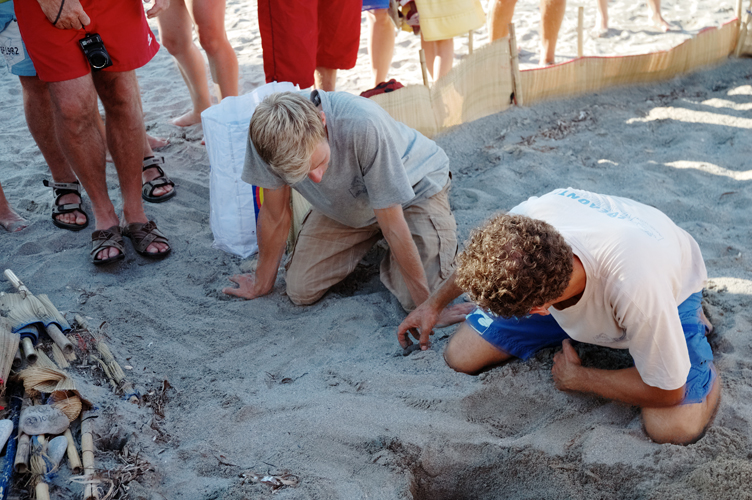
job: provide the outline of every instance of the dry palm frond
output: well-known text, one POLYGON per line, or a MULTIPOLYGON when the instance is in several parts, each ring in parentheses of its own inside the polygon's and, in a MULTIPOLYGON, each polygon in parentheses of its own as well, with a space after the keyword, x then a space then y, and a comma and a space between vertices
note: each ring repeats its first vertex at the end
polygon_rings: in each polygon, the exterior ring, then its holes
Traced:
POLYGON ((57 365, 53 363, 40 347, 37 350, 37 360, 34 365, 34 366, 54 369, 58 369, 57 365))
POLYGON ((35 391, 47 393, 58 391, 76 390, 74 381, 63 371, 55 368, 36 365, 19 372, 19 376, 23 381, 26 391, 35 391))
POLYGON ((77 419, 82 409, 82 403, 81 399, 77 393, 73 391, 54 391, 51 395, 49 404, 54 407, 62 411, 68 418, 70 422, 72 422, 77 419))

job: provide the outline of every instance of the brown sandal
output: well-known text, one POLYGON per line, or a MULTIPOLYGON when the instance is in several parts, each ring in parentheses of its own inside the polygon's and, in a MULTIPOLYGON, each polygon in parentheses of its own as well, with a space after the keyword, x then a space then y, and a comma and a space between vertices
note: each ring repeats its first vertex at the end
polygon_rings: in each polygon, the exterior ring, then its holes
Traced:
POLYGON ((131 239, 135 250, 142 256, 150 258, 162 258, 168 255, 171 251, 167 237, 159 231, 154 221, 150 221, 147 223, 136 223, 128 224, 123 230, 123 235, 131 239), (156 253, 151 253, 147 251, 148 246, 153 243, 163 243, 168 245, 168 249, 162 252, 156 253))
POLYGON ((123 259, 125 254, 124 243, 122 237, 120 226, 116 225, 107 229, 101 230, 95 230, 92 234, 92 249, 90 253, 92 261, 95 265, 100 265, 109 263, 123 259), (119 250, 120 253, 114 257, 110 257, 106 259, 97 259, 96 257, 99 252, 109 247, 113 247, 119 250))

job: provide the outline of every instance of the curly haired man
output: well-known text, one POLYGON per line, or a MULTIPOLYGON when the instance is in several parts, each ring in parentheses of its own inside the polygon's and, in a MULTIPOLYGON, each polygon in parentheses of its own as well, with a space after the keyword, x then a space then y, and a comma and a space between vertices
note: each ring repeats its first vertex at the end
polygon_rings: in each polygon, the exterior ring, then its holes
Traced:
POLYGON ((702 312, 701 299, 707 273, 697 242, 659 210, 628 199, 603 195, 569 188, 534 197, 513 208, 509 214, 498 215, 473 233, 452 277, 399 326, 398 337, 403 347, 411 345, 411 333, 425 350, 429 345, 429 336, 448 304, 465 291, 479 306, 451 338, 444 355, 447 364, 457 371, 474 374, 515 357, 527 359, 543 348, 561 345, 563 349, 554 356, 553 379, 558 390, 588 393, 642 407, 643 424, 648 435, 657 442, 684 444, 699 440, 712 419, 720 397, 720 383, 706 335, 712 327, 702 312), (571 340, 629 351, 635 366, 620 371, 583 367, 571 340))

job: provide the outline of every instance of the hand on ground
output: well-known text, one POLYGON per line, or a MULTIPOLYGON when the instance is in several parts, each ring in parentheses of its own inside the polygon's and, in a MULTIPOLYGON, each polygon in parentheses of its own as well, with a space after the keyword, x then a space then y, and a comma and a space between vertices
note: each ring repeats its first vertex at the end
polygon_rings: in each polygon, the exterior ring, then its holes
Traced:
POLYGON ((226 294, 231 295, 250 300, 265 295, 265 293, 261 293, 256 290, 255 276, 252 274, 239 274, 229 277, 229 280, 237 284, 239 287, 225 287, 222 291, 226 294))
POLYGON ((50 23, 54 23, 57 18, 55 27, 59 29, 73 29, 78 30, 90 24, 90 19, 81 6, 79 0, 65 0, 62 11, 60 9, 63 0, 38 0, 40 7, 50 23), (60 12, 60 16, 58 20, 58 12, 60 12))
POLYGON ((459 304, 445 308, 440 314, 435 328, 444 328, 464 321, 467 315, 471 313, 477 306, 471 302, 464 302, 459 304))
POLYGON ((405 349, 414 344, 410 338, 411 334, 420 344, 421 350, 427 350, 430 346, 430 335, 434 333, 433 328, 438 322, 441 314, 435 310, 424 302, 407 316, 403 322, 399 325, 397 334, 398 340, 402 348, 405 349))
POLYGON ((552 368, 552 374, 556 388, 563 391, 573 391, 577 390, 577 382, 579 379, 579 371, 581 368, 581 361, 577 353, 571 344, 570 340, 563 340, 562 347, 562 351, 556 353, 554 357, 554 364, 552 368))

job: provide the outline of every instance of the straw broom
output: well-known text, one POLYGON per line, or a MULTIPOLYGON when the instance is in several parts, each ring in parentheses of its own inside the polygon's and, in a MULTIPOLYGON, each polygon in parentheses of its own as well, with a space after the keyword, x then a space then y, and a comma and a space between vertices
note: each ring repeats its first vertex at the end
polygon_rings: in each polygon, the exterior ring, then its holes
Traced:
MULTIPOLYGON (((16 453, 16 447, 18 443, 17 436, 12 433, 8 440, 6 447, 6 458, 0 470, 0 500, 4 500, 9 492, 14 470, 14 463, 12 459, 16 453)), ((14 428, 17 427, 20 415, 20 410, 23 400, 20 385, 16 384, 13 387, 9 403, 10 413, 7 417, 13 422, 14 428)))
POLYGON ((14 362, 15 355, 18 350, 20 339, 19 335, 11 332, 11 326, 5 318, 0 318, 0 384, 5 385, 8 379, 9 374, 14 362))
POLYGON ((35 323, 40 323, 37 314, 44 314, 44 312, 35 307, 36 304, 32 301, 26 302, 22 294, 12 294, 0 293, 0 308, 7 314, 7 318, 13 328, 20 330, 20 347, 24 358, 30 363, 36 362, 37 354, 34 346, 38 340, 39 332, 35 323))
POLYGON ((41 435, 32 437, 32 453, 30 459, 30 468, 32 475, 32 484, 34 484, 36 500, 49 500, 49 486, 45 481, 45 477, 48 472, 47 467, 47 463, 45 459, 46 453, 46 439, 41 435))
POLYGON ((4 275, 20 293, 25 301, 30 301, 35 311, 39 308, 39 316, 36 318, 46 318, 45 325, 46 330, 51 339, 60 346, 64 353, 73 352, 73 346, 70 342, 56 325, 50 323, 53 321, 63 324, 68 324, 45 295, 42 299, 35 297, 23 283, 10 269, 5 269, 4 275), (62 323, 59 322, 62 318, 62 323))

